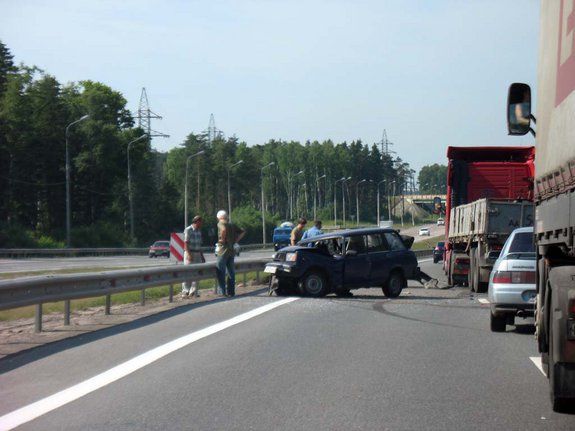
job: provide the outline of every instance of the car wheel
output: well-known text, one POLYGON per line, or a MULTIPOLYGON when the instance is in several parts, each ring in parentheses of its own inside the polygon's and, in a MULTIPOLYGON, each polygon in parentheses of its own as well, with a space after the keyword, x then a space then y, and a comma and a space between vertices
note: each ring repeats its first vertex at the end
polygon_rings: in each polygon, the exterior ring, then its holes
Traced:
POLYGON ((436 257, 433 258, 433 262, 435 265, 438 261, 438 258, 436 257))
POLYGON ((505 332, 506 328, 506 320, 507 320, 505 316, 496 316, 492 313, 490 313, 490 327, 492 332, 505 332))
POLYGON ((327 281, 325 277, 321 272, 312 270, 305 274, 298 284, 299 289, 302 294, 314 297, 318 297, 325 296, 328 290, 327 281))
POLYGON ((406 281, 403 276, 399 271, 394 271, 390 276, 385 286, 382 287, 382 291, 386 297, 393 298, 400 296, 402 289, 406 286, 406 281))

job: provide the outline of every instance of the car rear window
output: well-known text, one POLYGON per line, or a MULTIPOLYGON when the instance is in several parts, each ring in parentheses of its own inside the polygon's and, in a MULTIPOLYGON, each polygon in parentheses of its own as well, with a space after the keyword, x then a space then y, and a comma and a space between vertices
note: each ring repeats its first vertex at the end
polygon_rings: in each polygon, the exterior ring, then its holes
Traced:
POLYGON ((393 232, 385 232, 384 235, 390 250, 396 251, 399 250, 404 250, 406 249, 405 245, 397 233, 393 232))
POLYGON ((526 252, 535 252, 534 237, 532 233, 528 232, 516 233, 509 248, 509 253, 526 252))
POLYGON ((367 235, 367 238, 368 252, 373 252, 386 251, 387 247, 384 239, 382 235, 380 234, 369 234, 371 235, 367 235))

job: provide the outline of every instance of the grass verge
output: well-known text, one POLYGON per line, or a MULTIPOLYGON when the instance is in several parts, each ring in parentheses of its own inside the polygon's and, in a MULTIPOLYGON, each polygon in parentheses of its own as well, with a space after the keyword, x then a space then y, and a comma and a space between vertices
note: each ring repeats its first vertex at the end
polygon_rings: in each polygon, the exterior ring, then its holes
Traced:
MULTIPOLYGON (((35 313, 35 306, 28 306, 0 311, 0 321, 11 321, 26 318, 34 317, 35 313)), ((105 306, 106 298, 104 296, 98 297, 72 300, 70 306, 72 312, 84 311, 93 308, 105 306)), ((111 295, 111 300, 112 306, 130 303, 140 303, 140 290, 128 292, 119 293, 111 295)), ((169 296, 169 285, 145 289, 145 300, 154 300, 164 298, 169 296)), ((44 314, 57 313, 63 313, 64 309, 64 301, 48 303, 43 304, 42 309, 44 314)), ((249 272, 244 279, 244 274, 236 274, 236 283, 250 282, 256 280, 256 272, 249 272)), ((199 281, 200 291, 214 288, 215 282, 213 279, 208 279, 199 281)), ((179 283, 174 285, 174 296, 180 293, 181 289, 181 284, 179 283)), ((265 283, 265 279, 260 271, 260 282, 265 283)), ((87 272, 85 270, 77 272, 87 272)))

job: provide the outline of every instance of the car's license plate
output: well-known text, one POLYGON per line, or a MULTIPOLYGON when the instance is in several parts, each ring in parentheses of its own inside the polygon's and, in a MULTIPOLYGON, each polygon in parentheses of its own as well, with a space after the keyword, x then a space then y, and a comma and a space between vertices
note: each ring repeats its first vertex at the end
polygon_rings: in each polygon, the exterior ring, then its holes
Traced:
POLYGON ((275 274, 277 270, 277 268, 276 266, 266 265, 265 269, 264 270, 265 273, 275 274))

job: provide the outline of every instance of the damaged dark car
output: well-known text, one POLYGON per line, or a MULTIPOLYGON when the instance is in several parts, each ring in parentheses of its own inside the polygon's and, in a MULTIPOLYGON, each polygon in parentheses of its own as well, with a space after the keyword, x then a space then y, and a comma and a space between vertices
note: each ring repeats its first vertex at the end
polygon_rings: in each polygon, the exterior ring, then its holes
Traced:
POLYGON ((331 293, 341 296, 350 296, 353 289, 376 287, 381 288, 385 296, 392 298, 399 296, 409 279, 420 280, 420 273, 416 256, 410 249, 414 241, 413 237, 402 235, 396 230, 388 228, 367 228, 346 230, 317 236, 309 240, 301 241, 295 246, 285 247, 274 254, 273 261, 266 264, 264 272, 271 274, 270 292, 277 295, 298 294, 315 297, 321 297, 331 293))

